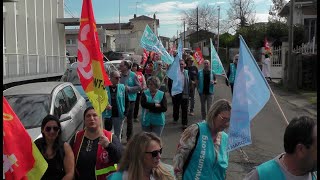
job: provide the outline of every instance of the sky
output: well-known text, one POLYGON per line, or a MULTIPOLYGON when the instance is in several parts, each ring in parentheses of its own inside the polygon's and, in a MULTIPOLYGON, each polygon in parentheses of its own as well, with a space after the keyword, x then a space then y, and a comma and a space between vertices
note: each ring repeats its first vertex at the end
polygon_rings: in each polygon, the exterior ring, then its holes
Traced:
MULTIPOLYGON (((174 1, 164 0, 92 0, 95 19, 97 23, 119 23, 119 1, 120 3, 120 11, 121 23, 126 23, 133 18, 134 14, 137 14, 137 16, 144 15, 152 17, 155 12, 157 18, 160 22, 160 26, 158 30, 159 35, 171 38, 179 32, 183 32, 183 23, 181 19, 182 15, 182 10, 195 9, 197 5, 208 4, 214 6, 220 5, 220 21, 222 22, 227 19, 227 11, 230 7, 229 0, 178 0, 174 1)), ((268 22, 268 14, 269 10, 272 5, 272 0, 254 0, 254 9, 257 22, 268 22)), ((65 17, 80 17, 82 5, 82 0, 64 0, 65 17)))

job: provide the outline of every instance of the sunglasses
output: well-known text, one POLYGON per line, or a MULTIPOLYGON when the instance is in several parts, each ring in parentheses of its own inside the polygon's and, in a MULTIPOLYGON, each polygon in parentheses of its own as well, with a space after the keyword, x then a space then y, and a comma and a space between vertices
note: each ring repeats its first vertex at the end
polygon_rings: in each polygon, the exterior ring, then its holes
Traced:
POLYGON ((217 115, 223 120, 227 122, 230 121, 230 118, 225 118, 223 117, 219 114, 217 115))
POLYGON ((55 126, 51 127, 49 126, 48 125, 45 129, 46 132, 50 132, 52 130, 55 132, 57 132, 61 129, 59 127, 55 126))
POLYGON ((161 156, 162 152, 162 147, 160 150, 156 150, 151 152, 144 152, 146 153, 150 153, 151 154, 153 158, 158 156, 159 152, 161 156))
POLYGON ((114 77, 112 78, 119 79, 120 79, 120 77, 114 77))

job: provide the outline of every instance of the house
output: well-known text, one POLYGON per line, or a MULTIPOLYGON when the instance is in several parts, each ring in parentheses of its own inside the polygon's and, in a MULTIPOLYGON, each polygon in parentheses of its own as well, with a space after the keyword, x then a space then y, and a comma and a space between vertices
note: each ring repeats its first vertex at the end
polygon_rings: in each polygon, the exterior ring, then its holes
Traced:
POLYGON ((185 48, 192 49, 192 47, 190 43, 190 37, 189 35, 197 31, 194 30, 189 28, 187 28, 187 30, 179 34, 179 37, 182 38, 182 43, 184 47, 185 48))
POLYGON ((65 25, 57 20, 64 17, 64 5, 62 1, 14 0, 6 0, 3 4, 3 85, 14 83, 23 82, 29 80, 54 77, 63 75, 66 69, 65 30, 65 25))
POLYGON ((196 31, 192 33, 187 36, 188 42, 190 45, 192 49, 196 49, 198 47, 201 49, 204 56, 209 56, 210 48, 210 37, 214 42, 215 34, 209 31, 205 30, 199 30, 198 32, 196 31))
MULTIPOLYGON (((304 26, 305 36, 305 42, 312 42, 314 37, 316 40, 316 35, 317 35, 316 31, 317 21, 317 0, 294 0, 293 22, 294 25, 299 24, 303 25, 304 26)), ((282 17, 287 17, 288 19, 288 23, 290 22, 289 17, 290 19, 290 3, 292 2, 288 2, 281 10, 278 15, 282 17)))
POLYGON ((159 36, 159 38, 162 43, 164 47, 164 48, 168 50, 170 46, 170 38, 162 36, 159 36))

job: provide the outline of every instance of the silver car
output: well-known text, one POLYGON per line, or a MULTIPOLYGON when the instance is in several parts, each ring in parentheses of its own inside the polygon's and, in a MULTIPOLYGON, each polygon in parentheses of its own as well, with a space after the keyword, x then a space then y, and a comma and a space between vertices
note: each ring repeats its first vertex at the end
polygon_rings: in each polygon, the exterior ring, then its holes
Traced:
POLYGON ((59 118, 62 126, 62 141, 69 141, 78 129, 82 129, 83 125, 83 113, 86 108, 86 104, 85 100, 71 83, 67 82, 39 82, 37 83, 33 83, 15 86, 3 91, 4 96, 8 101, 10 105, 19 118, 33 140, 34 140, 42 136, 41 131, 41 124, 44 117, 49 114, 53 115, 59 118))

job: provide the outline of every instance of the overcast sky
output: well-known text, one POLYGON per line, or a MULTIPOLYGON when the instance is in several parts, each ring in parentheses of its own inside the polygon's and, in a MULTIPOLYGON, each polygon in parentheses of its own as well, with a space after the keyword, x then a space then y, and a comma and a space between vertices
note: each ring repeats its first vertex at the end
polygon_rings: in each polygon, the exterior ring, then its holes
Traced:
MULTIPOLYGON (((183 32, 183 27, 181 19, 181 11, 184 10, 196 8, 197 5, 202 4, 208 4, 214 6, 220 5, 221 9, 220 16, 221 23, 225 19, 227 19, 227 11, 230 6, 229 0, 197 0, 199 1, 191 0, 169 1, 163 0, 120 0, 120 11, 121 23, 129 22, 129 19, 133 18, 133 16, 136 12, 137 16, 144 15, 151 17, 155 13, 160 22, 159 35, 164 36, 171 38, 173 36, 177 34, 177 30, 183 32)), ((119 23, 119 0, 92 0, 94 11, 95 18, 97 23, 119 23)), ((257 22, 268 22, 268 12, 272 4, 272 0, 254 0, 254 4, 256 15, 257 22)), ((65 17, 80 17, 81 10, 82 4, 82 0, 64 0, 65 6, 65 17)), ((217 14, 218 17, 218 11, 217 14)))

